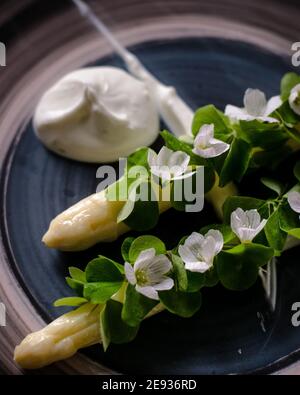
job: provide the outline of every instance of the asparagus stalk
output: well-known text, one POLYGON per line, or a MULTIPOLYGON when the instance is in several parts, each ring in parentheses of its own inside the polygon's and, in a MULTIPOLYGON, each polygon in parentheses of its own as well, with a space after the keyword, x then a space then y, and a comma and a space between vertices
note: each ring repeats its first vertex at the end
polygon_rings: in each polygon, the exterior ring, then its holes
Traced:
MULTIPOLYGON (((22 368, 29 369, 36 369, 41 368, 55 362, 71 357, 80 349, 102 342, 100 330, 100 315, 103 305, 95 305, 87 303, 75 310, 65 314, 60 317, 41 330, 30 334, 15 348, 14 359, 22 368)), ((158 313, 164 309, 162 305, 158 304, 148 314, 146 318, 158 313)), ((123 303, 124 299, 124 288, 121 293, 113 298, 123 303)))
MULTIPOLYGON (((106 199, 105 190, 90 196, 82 200, 57 216, 52 221, 48 230, 42 240, 48 247, 66 251, 77 251, 86 249, 99 242, 109 242, 117 239, 122 234, 130 230, 124 223, 118 223, 117 218, 120 211, 125 203, 125 201, 113 201, 106 199)), ((172 206, 169 201, 160 201, 159 206, 160 214, 172 206)))

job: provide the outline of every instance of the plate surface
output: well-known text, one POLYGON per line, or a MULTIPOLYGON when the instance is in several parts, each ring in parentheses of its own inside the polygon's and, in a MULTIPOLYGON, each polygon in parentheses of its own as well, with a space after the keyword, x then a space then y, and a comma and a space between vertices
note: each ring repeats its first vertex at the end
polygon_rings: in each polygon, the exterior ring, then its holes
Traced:
MULTIPOLYGON (((258 371, 271 372, 297 359, 300 346, 299 330, 291 325, 291 304, 300 299, 299 281, 300 271, 297 255, 300 251, 296 249, 284 254, 279 264, 279 289, 277 309, 274 315, 270 314, 259 282, 247 292, 239 293, 225 291, 221 286, 203 291, 203 306, 193 319, 180 319, 165 312, 144 322, 135 341, 127 345, 113 346, 104 354, 98 345, 84 351, 85 355, 111 369, 123 373, 177 373, 194 374, 241 373, 258 371)), ((1 230, 10 267, 38 313, 48 322, 65 311, 51 306, 54 299, 72 294, 64 280, 69 265, 84 267, 90 259, 100 253, 116 259, 120 258, 118 251, 123 238, 113 244, 101 244, 83 253, 62 253, 45 248, 40 241, 50 221, 55 215, 87 195, 94 192, 99 181, 95 177, 97 166, 78 163, 56 156, 45 149, 37 140, 30 120, 19 129, 15 142, 11 147, 3 167, 1 189, 3 215, 1 219, 1 230)), ((281 76, 290 69, 289 62, 283 57, 272 53, 257 46, 237 41, 213 38, 187 38, 168 40, 157 40, 131 48, 155 75, 165 83, 176 86, 181 96, 195 109, 204 104, 213 103, 222 109, 228 103, 241 105, 244 90, 249 87, 256 87, 263 90, 269 96, 277 94, 281 76)), ((207 204, 203 213, 186 215, 175 213, 171 210, 162 216, 158 228, 151 232, 163 238, 169 247, 173 247, 183 235, 199 228, 212 220, 213 213, 207 204)), ((105 57, 95 63, 122 66, 116 57, 105 57)))

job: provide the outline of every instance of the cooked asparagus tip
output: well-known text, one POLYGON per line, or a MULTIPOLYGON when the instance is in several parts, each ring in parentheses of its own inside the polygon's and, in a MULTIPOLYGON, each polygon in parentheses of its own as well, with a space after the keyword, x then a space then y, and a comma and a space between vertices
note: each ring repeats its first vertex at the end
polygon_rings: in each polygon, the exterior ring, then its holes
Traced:
POLYGON ((34 369, 43 367, 57 361, 68 358, 74 355, 80 348, 87 347, 100 341, 99 320, 99 316, 102 306, 97 306, 90 304, 86 304, 73 311, 63 315, 41 330, 37 332, 30 334, 15 348, 14 359, 21 367, 28 369, 34 369))
MULTIPOLYGON (((15 348, 14 359, 22 368, 29 369, 37 369, 58 361, 71 357, 80 349, 102 342, 100 331, 100 312, 103 306, 97 305, 93 305, 88 303, 71 312, 63 315, 41 330, 34 333, 30 334, 15 348)), ((148 314, 146 319, 162 311, 164 308, 161 304, 157 304, 148 314)), ((122 301, 123 290, 119 298, 116 294, 115 300, 122 301)))
MULTIPOLYGON (((48 230, 42 240, 48 247, 68 251, 77 251, 86 249, 94 245, 99 242, 107 242, 115 240, 122 234, 129 231, 129 227, 122 223, 117 223, 117 217, 125 202, 123 201, 112 201, 107 199, 104 191, 94 194, 82 200, 57 216, 52 221, 48 230)), ((170 202, 163 201, 159 202, 160 214, 170 207, 170 202)))

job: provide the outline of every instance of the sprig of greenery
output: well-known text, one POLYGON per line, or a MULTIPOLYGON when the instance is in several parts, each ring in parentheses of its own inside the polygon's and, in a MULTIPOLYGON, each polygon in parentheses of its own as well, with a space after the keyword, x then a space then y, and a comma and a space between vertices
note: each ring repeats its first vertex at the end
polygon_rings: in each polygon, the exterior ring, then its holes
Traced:
MULTIPOLYGON (((167 250, 163 241, 151 235, 144 235, 136 238, 128 237, 124 239, 121 249, 122 261, 116 262, 102 255, 88 263, 85 272, 75 267, 69 268, 70 276, 66 278, 68 285, 73 289, 76 296, 59 299, 55 302, 55 306, 78 306, 84 303, 90 303, 101 306, 99 321, 104 350, 112 343, 118 344, 132 341, 137 334, 142 321, 155 309, 161 306, 168 311, 181 317, 191 317, 200 309, 202 302, 201 290, 206 287, 212 287, 220 283, 227 289, 240 291, 248 289, 256 282, 260 268, 267 264, 273 256, 278 256, 283 252, 288 235, 300 239, 300 226, 299 215, 292 210, 288 202, 288 191, 293 190, 300 191, 300 162, 296 162, 293 171, 293 182, 282 183, 272 178, 262 176, 261 181, 269 195, 268 199, 246 196, 230 196, 225 202, 223 208, 223 223, 207 225, 198 232, 203 235, 212 229, 219 231, 223 237, 223 249, 214 257, 211 268, 202 273, 188 270, 179 253, 181 247, 187 239, 186 235, 171 250, 167 250), (124 261, 133 266, 142 252, 152 249, 157 256, 167 257, 172 267, 168 275, 175 283, 171 289, 158 291, 158 300, 151 299, 140 293, 136 287, 128 281, 124 271, 124 261), (241 242, 230 226, 232 214, 236 209, 249 210, 255 209, 266 222, 263 230, 251 241, 241 242)), ((232 181, 239 182, 251 171, 259 166, 256 156, 268 158, 270 154, 283 152, 290 139, 300 142, 300 118, 289 106, 288 100, 291 89, 300 82, 300 76, 290 73, 282 78, 281 91, 282 105, 271 115, 280 122, 273 124, 259 120, 231 122, 223 113, 212 105, 205 106, 196 111, 192 127, 194 137, 203 125, 214 124, 216 138, 230 144, 230 149, 218 158, 205 159, 193 153, 193 138, 183 141, 165 131, 161 133, 167 147, 175 151, 182 151, 189 155, 191 166, 204 166, 206 175, 205 192, 209 191, 215 183, 217 173, 219 177, 219 186, 223 186, 232 181)), ((126 193, 136 193, 143 183, 149 183, 151 175, 147 160, 148 148, 142 148, 129 157, 124 177, 108 189, 107 196, 123 188, 126 193), (133 180, 127 180, 131 167, 143 165, 149 172, 133 180)), ((134 229, 144 231, 152 228, 158 221, 158 202, 131 202, 125 204, 118 219, 134 229)), ((182 206, 172 202, 174 208, 183 210, 182 206)))

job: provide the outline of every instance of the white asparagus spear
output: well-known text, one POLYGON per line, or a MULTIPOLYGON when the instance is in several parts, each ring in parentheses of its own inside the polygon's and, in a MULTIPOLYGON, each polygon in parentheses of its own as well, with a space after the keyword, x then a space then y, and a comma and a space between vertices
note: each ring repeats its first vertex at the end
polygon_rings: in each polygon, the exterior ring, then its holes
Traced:
MULTIPOLYGON (((108 200, 105 194, 105 190, 90 196, 82 200, 57 216, 52 221, 48 230, 42 240, 48 247, 68 251, 77 251, 86 249, 99 242, 107 242, 115 240, 122 234, 129 231, 129 227, 122 223, 117 222, 118 215, 125 202, 108 200)), ((170 202, 162 200, 159 204, 160 214, 170 207, 170 202)))
MULTIPOLYGON (((78 350, 101 342, 100 325, 100 312, 103 306, 88 303, 72 311, 65 314, 60 317, 41 330, 30 334, 15 348, 14 359, 22 368, 29 369, 36 369, 41 368, 50 364, 73 356, 78 350)), ((165 308, 159 303, 147 316, 147 318, 160 312, 165 308)), ((119 300, 115 296, 114 300, 119 300)))

